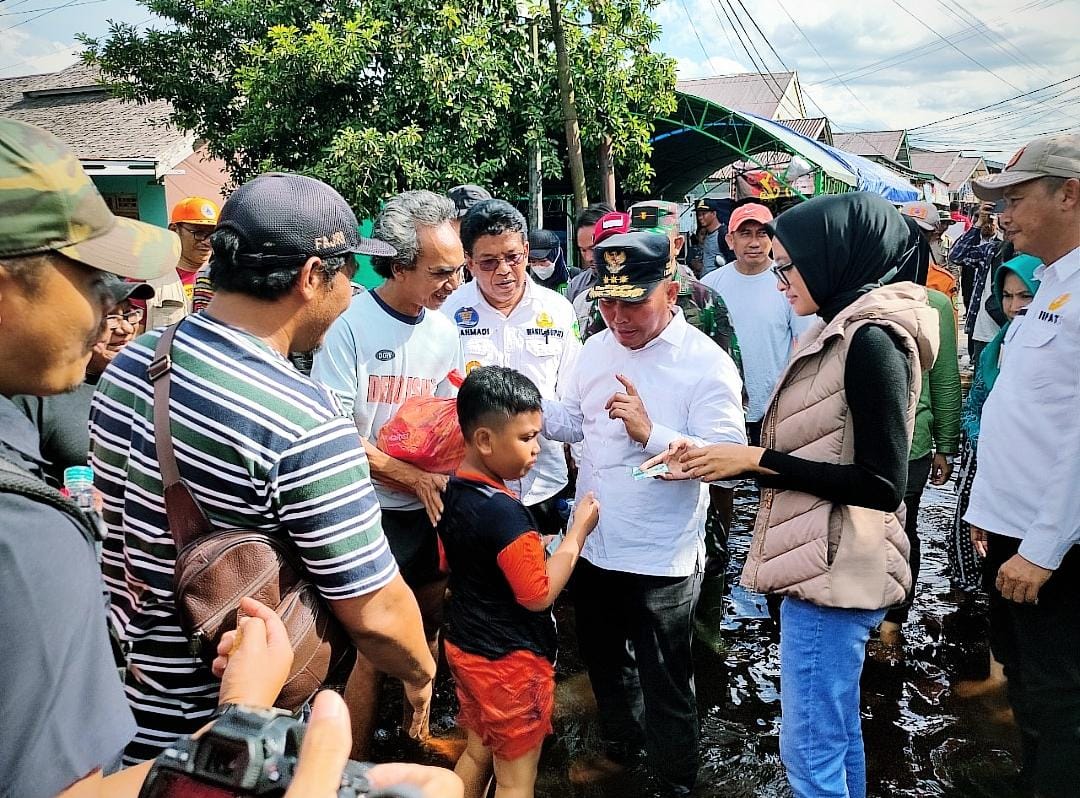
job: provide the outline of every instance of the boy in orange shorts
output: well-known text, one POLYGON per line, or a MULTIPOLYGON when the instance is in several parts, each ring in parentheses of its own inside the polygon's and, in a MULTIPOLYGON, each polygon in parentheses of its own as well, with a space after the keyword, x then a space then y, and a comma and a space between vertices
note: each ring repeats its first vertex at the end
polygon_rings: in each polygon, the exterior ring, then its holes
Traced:
POLYGON ((533 465, 540 450, 541 396, 534 384, 521 374, 507 368, 492 366, 473 369, 459 390, 456 409, 467 447, 461 467, 448 484, 438 531, 450 573, 445 648, 460 704, 459 723, 468 733, 467 747, 454 770, 466 785, 466 798, 483 798, 494 770, 497 798, 532 798, 542 743, 552 729, 556 627, 550 608, 569 579, 588 534, 597 526, 599 507, 590 492, 579 505, 562 543, 549 559, 529 512, 505 486, 505 481, 521 479, 533 465))

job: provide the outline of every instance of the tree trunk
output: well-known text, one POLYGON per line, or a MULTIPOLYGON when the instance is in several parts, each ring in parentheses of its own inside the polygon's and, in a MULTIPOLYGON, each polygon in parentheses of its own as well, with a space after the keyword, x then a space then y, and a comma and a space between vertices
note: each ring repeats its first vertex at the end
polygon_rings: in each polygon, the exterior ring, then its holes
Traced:
POLYGON ((598 156, 602 200, 615 208, 616 196, 615 171, 612 150, 612 137, 606 134, 601 139, 598 156))
POLYGON ((575 207, 575 213, 580 213, 588 204, 584 172, 580 131, 579 127, 573 86, 559 4, 559 0, 549 0, 553 36, 556 48, 560 98, 564 119, 575 207))

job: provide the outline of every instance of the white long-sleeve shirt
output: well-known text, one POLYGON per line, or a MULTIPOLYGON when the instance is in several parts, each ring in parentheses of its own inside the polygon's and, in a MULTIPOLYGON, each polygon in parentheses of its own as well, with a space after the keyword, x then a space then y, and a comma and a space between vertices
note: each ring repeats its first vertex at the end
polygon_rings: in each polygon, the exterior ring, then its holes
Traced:
POLYGON ((1080 247, 1034 272, 1041 284, 1025 315, 1012 322, 1005 338, 1008 354, 983 409, 978 451, 978 468, 965 520, 980 529, 1023 540, 1018 552, 1029 561, 1047 569, 1056 569, 1069 549, 1080 541, 1080 393, 1080 247))
MULTIPOLYGON (((443 304, 442 312, 456 324, 466 373, 474 367, 496 365, 515 369, 530 379, 544 398, 557 399, 560 380, 571 371, 581 348, 574 309, 564 297, 527 279, 523 298, 507 315, 487 303, 475 280, 460 287, 443 304)), ((562 444, 541 436, 541 449, 535 465, 525 477, 507 485, 517 492, 526 506, 532 506, 553 496, 566 486, 569 477, 562 444)))
POLYGON ((689 325, 678 310, 658 337, 636 351, 625 348, 606 330, 588 339, 562 390, 562 401, 544 400, 543 435, 566 442, 584 441, 577 482, 577 500, 592 490, 600 505, 600 519, 596 530, 588 538, 581 555, 599 568, 647 575, 688 576, 704 561, 704 528, 708 497, 707 487, 699 481, 633 480, 631 470, 678 438, 688 438, 699 445, 720 442, 746 443, 741 380, 732 359, 712 340, 689 325), (615 375, 619 373, 634 383, 652 423, 652 434, 644 447, 629 437, 622 421, 610 419, 604 406, 613 394, 625 391, 615 375))

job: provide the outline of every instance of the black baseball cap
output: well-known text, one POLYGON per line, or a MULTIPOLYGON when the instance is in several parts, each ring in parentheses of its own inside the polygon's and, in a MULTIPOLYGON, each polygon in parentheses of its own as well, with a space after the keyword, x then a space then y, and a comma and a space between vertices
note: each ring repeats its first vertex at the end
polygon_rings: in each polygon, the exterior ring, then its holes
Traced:
POLYGON ((588 299, 615 299, 630 302, 644 301, 655 287, 671 276, 669 271, 670 241, 666 234, 652 231, 637 230, 610 236, 594 247, 594 254, 598 283, 590 291, 588 299))
POLYGON ((554 232, 542 229, 538 229, 530 232, 528 236, 529 250, 529 260, 542 260, 555 261, 561 248, 560 241, 554 232))
POLYGON ((395 249, 385 242, 360 236, 356 216, 344 198, 328 184, 306 176, 288 173, 265 173, 238 187, 230 196, 221 210, 217 230, 230 230, 240 238, 241 246, 236 261, 247 265, 274 265, 290 262, 297 263, 313 256, 323 258, 351 254, 358 254, 391 257, 397 254, 395 249))
POLYGON ((457 215, 459 219, 467 214, 470 209, 479 202, 492 199, 492 195, 483 187, 473 184, 466 184, 453 187, 448 191, 447 195, 454 203, 457 210, 457 215))
POLYGON ((155 289, 149 283, 126 281, 114 275, 106 273, 104 284, 104 289, 114 306, 130 299, 145 300, 152 298, 155 294, 155 289))

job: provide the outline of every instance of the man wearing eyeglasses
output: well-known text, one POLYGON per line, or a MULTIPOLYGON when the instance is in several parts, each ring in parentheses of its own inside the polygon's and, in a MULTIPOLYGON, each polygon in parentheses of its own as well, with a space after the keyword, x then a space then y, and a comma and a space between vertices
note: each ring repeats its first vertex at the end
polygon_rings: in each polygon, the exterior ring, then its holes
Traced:
POLYGON ((135 305, 145 311, 145 323, 144 328, 148 330, 173 324, 193 311, 193 298, 197 274, 208 262, 211 252, 209 238, 218 221, 219 209, 216 203, 204 197, 188 197, 177 203, 170 213, 169 229, 177 234, 181 243, 181 255, 174 273, 150 282, 156 295, 143 306, 140 302, 135 305))
MULTIPOLYGON (((513 368, 531 379, 544 398, 557 399, 559 382, 575 362, 581 347, 574 307, 562 295, 533 281, 527 270, 532 254, 529 242, 538 238, 527 235, 527 222, 521 213, 507 202, 495 199, 476 204, 462 220, 460 234, 473 280, 457 290, 444 305, 444 313, 455 322, 466 369, 494 365, 513 368)), ((568 483, 568 469, 563 444, 541 437, 537 464, 519 482, 510 484, 531 512, 542 535, 558 534, 564 524, 556 506, 568 483)))
POLYGON ((112 306, 105 317, 102 334, 93 347, 83 383, 69 392, 45 396, 25 395, 11 396, 12 402, 21 409, 38 430, 40 450, 45 462, 43 471, 48 481, 58 487, 63 486, 63 472, 68 466, 86 466, 90 447, 88 424, 91 400, 100 375, 120 350, 130 343, 143 317, 143 311, 133 306, 133 300, 147 301, 153 297, 154 289, 145 282, 127 282, 108 274, 104 288, 112 306))

